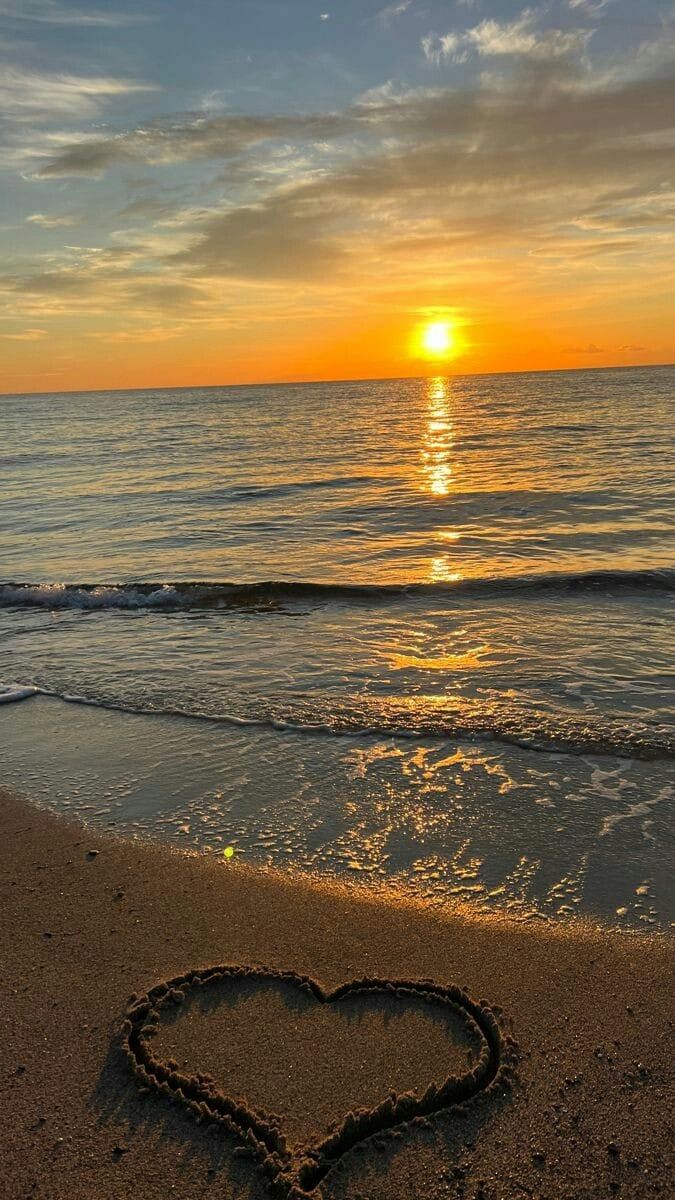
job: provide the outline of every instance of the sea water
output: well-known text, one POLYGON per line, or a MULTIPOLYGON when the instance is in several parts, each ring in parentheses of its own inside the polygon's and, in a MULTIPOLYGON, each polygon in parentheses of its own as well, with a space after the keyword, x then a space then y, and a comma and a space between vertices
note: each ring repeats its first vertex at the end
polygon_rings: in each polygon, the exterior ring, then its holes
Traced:
POLYGON ((674 368, 659 368, 250 387, 0 397, 0 701, 1 782, 123 832, 162 837, 218 855, 229 845, 245 860, 359 880, 428 903, 562 920, 578 914, 625 926, 660 929, 675 917, 672 877, 675 734, 672 723, 674 368))

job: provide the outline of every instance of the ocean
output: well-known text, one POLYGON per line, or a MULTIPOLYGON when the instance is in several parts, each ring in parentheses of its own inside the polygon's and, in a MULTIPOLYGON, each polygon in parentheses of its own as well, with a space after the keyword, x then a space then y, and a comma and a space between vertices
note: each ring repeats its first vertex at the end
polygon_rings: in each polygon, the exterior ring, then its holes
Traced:
POLYGON ((490 376, 0 397, 0 780, 47 804, 125 834, 168 838, 183 847, 246 861, 343 880, 433 906, 551 921, 585 919, 626 929, 661 931, 675 920, 672 864, 675 733, 672 722, 674 367, 490 376))

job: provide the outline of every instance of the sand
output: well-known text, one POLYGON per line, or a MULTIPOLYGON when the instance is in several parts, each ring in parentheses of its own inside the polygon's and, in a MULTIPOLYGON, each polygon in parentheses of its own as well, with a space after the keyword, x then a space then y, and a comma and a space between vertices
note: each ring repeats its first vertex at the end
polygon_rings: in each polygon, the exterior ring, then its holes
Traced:
POLYGON ((295 1165, 354 1110, 393 1111, 387 1094, 415 1091, 418 1105, 437 1095, 448 1075, 475 1081, 475 1100, 399 1125, 387 1134, 359 1142, 359 1117, 346 1122, 352 1132, 319 1186, 326 1200, 438 1200, 449 1197, 486 1200, 672 1195, 673 943, 665 938, 602 932, 578 923, 558 928, 459 914, 449 917, 254 870, 101 834, 0 793, 0 1016, 0 1197, 64 1200, 169 1196, 263 1200, 271 1193, 252 1156, 239 1153, 236 1135, 212 1118, 224 1096, 244 1099, 226 1111, 253 1116, 256 1130, 273 1129, 295 1165), (137 1008, 150 987, 180 976, 182 997, 160 990, 160 1030, 145 1042, 154 1061, 167 1064, 163 1091, 201 1075, 201 1103, 213 1109, 202 1123, 155 1088, 163 1079, 135 1079, 124 1046, 149 1020, 137 1008), (332 989, 362 979, 429 981, 450 987, 445 1000, 408 989, 365 988, 324 1002, 332 989), (489 1005, 495 1005, 501 1028, 496 1051, 481 1023, 489 1005), (221 964, 238 968, 198 987, 193 973, 221 964), (519 1045, 516 1079, 503 1078, 511 1032, 519 1045), (141 997, 129 1026, 122 1026, 132 992, 141 997), (242 974, 242 964, 270 970, 242 974))

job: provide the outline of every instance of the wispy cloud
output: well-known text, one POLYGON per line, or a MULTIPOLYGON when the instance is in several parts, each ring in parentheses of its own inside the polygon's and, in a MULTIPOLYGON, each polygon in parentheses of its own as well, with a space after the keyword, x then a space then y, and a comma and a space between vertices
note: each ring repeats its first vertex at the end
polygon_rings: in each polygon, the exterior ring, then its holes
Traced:
POLYGON ((503 57, 507 56, 546 60, 562 57, 576 52, 584 48, 591 36, 588 30, 562 30, 554 28, 537 29, 540 12, 534 9, 525 9, 514 20, 503 22, 493 19, 485 19, 475 26, 462 32, 450 31, 444 35, 429 34, 421 40, 422 51, 429 62, 438 65, 444 60, 451 58, 455 61, 465 61, 470 51, 481 57, 503 57))
POLYGON ((568 5, 570 9, 575 10, 593 17, 598 15, 605 9, 615 1, 613 0, 568 0, 568 5))
POLYGON ((25 328, 16 332, 10 332, 0 331, 0 338, 20 342, 34 342, 43 340, 47 335, 47 330, 42 328, 25 328))
POLYGON ((548 35, 538 34, 534 29, 538 16, 533 10, 527 9, 522 12, 520 16, 509 22, 502 23, 494 19, 486 19, 464 34, 464 41, 473 45, 480 55, 489 56, 512 55, 530 55, 548 35))
POLYGON ((131 80, 107 77, 81 76, 57 73, 44 73, 0 63, 0 105, 6 117, 23 118, 32 118, 36 116, 49 119, 62 116, 85 118, 97 115, 101 101, 111 97, 156 90, 152 85, 131 80))
POLYGON ((411 9, 414 0, 395 0, 395 2, 388 4, 378 12, 377 19, 385 28, 390 26, 396 19, 411 9))
MULTIPOLYGON (((302 116, 253 116, 242 114, 230 114, 213 117, 189 115, 160 119, 112 136, 81 135, 79 139, 66 141, 64 145, 48 155, 50 161, 37 172, 42 176, 56 176, 97 174, 116 164, 139 163, 158 165, 205 159, 230 159, 262 143, 292 138, 321 141, 341 136, 354 129, 354 119, 347 114, 329 114, 302 116)), ((48 153, 43 146, 41 153, 48 153)))
POLYGON ((421 38, 421 46, 426 59, 437 66, 444 60, 457 53, 461 43, 461 36, 451 32, 440 36, 430 33, 421 38))
POLYGON ((76 224, 77 219, 74 214, 51 215, 39 213, 35 213, 27 216, 25 221, 45 229, 51 229, 63 227, 70 227, 76 224))
POLYGON ((19 22, 35 22, 59 26, 68 26, 72 25, 116 28, 149 20, 146 14, 127 12, 100 11, 90 6, 83 8, 73 7, 59 3, 55 0, 0 0, 0 17, 19 22))

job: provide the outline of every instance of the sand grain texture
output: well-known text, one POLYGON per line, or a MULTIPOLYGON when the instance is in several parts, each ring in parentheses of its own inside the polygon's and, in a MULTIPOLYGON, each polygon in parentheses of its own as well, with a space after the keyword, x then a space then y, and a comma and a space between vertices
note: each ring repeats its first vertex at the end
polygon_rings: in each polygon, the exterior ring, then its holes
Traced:
MULTIPOLYGON (((2 995, 0 1042, 0 1197, 66 1200, 180 1197, 265 1199, 266 1185, 229 1135, 197 1124, 161 1097, 141 1094, 128 1069, 118 1036, 129 995, 190 969, 217 963, 253 964, 310 975, 328 989, 363 975, 454 983, 504 1009, 520 1045, 519 1079, 511 1092, 487 1097, 459 1115, 454 1110, 347 1153, 321 1185, 326 1200, 507 1199, 672 1195, 672 1088, 673 966, 671 942, 654 939, 463 918, 442 919, 404 904, 387 904, 177 853, 166 847, 116 841, 3 794, 0 798, 0 972, 2 995)), ((471 1047, 460 1030, 444 1030, 426 1013, 387 1011, 386 1003, 332 1019, 263 989, 240 993, 232 1006, 193 1006, 157 1036, 165 1051, 195 1068, 224 1073, 223 1083, 287 1122, 290 1137, 321 1131, 351 1106, 384 1100, 389 1088, 426 1087, 445 1041, 449 1069, 464 1070, 471 1047)))

